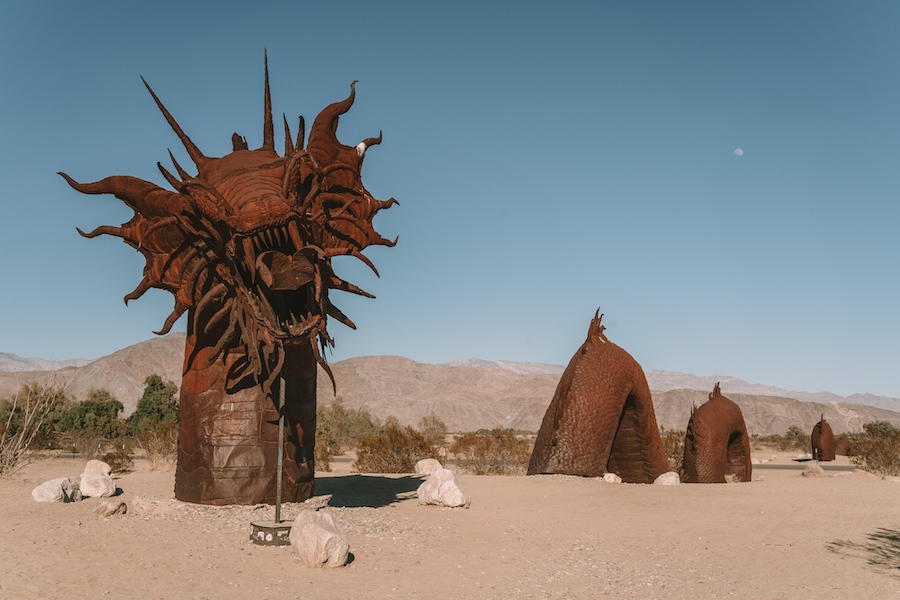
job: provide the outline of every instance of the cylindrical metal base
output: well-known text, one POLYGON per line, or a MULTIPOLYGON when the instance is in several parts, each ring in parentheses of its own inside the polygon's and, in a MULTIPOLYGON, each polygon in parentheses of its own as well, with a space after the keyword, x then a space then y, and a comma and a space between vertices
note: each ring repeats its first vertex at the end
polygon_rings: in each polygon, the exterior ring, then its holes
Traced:
POLYGON ((270 546, 278 546, 289 545, 290 541, 289 537, 291 529, 291 523, 286 521, 277 522, 275 521, 257 521, 250 524, 250 540, 257 545, 270 546))

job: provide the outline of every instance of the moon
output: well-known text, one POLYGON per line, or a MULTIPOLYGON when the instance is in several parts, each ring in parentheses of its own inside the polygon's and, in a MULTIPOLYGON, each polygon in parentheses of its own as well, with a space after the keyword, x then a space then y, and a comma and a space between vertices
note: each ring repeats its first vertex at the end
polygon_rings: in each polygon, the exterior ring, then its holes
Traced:
POLYGON ((743 156, 744 152, 742 148, 737 148, 733 151, 735 155, 735 156, 739 157, 743 156))

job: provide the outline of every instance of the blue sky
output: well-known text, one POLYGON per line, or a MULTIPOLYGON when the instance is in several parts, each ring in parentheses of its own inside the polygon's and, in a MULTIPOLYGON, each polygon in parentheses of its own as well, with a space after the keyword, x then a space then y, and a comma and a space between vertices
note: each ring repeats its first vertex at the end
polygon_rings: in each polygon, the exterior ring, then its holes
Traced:
POLYGON ((377 198, 397 197, 401 205, 379 215, 375 225, 385 237, 401 236, 398 247, 370 249, 381 279, 350 259, 336 262, 338 273, 378 296, 374 301, 335 292, 334 301, 359 327, 354 332, 333 321, 334 361, 361 355, 394 354, 433 364, 466 357, 566 364, 583 340, 593 311, 600 306, 610 339, 631 353, 645 368, 735 377, 796 390, 900 396, 900 34, 900 5, 892 2, 758 2, 754 3, 546 2, 141 3, 89 2, 4 3, 0 11, 0 283, 0 351, 56 359, 101 356, 151 337, 172 309, 171 295, 154 290, 126 308, 121 298, 141 280, 142 258, 116 238, 82 239, 74 229, 125 223, 132 213, 113 196, 83 196, 54 174, 63 170, 82 182, 122 173, 166 185, 156 167, 171 149, 182 165, 191 163, 141 83, 143 75, 200 149, 210 157, 230 152, 231 132, 240 132, 255 148, 262 138, 263 48, 268 49, 274 112, 311 120, 326 105, 347 96, 351 80, 359 79, 356 104, 340 121, 339 139, 351 146, 383 129, 385 142, 367 153, 363 182, 377 198))

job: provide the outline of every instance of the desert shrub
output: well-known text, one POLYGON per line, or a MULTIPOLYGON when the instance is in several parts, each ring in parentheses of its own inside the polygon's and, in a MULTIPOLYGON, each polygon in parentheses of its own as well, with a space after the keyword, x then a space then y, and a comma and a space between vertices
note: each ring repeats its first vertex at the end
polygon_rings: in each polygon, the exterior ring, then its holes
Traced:
POLYGON ((425 436, 429 443, 439 448, 443 448, 447 446, 446 439, 448 431, 447 425, 439 418, 434 415, 429 415, 424 417, 419 421, 417 429, 425 436))
POLYGON ((463 434, 456 438, 449 451, 456 457, 457 466, 476 475, 512 475, 525 473, 531 452, 531 446, 526 440, 518 436, 511 430, 506 430, 499 427, 485 433, 478 432, 463 434))
POLYGON ((8 475, 24 464, 31 445, 39 433, 44 421, 56 408, 65 403, 65 398, 61 390, 32 383, 24 386, 14 395, 0 403, 0 476, 8 475))
POLYGON ((811 444, 810 435, 803 431, 798 425, 791 425, 785 433, 781 435, 777 434, 763 436, 755 434, 751 435, 751 448, 757 450, 797 451, 809 452, 811 449, 811 444))
POLYGON ((156 470, 168 468, 175 463, 177 457, 178 441, 178 425, 177 423, 151 428, 137 438, 137 442, 145 454, 151 470, 156 470))
POLYGON ((131 439, 125 438, 108 443, 99 459, 111 466, 112 471, 119 474, 131 472, 134 468, 134 462, 131 456, 134 442, 131 439))
POLYGON ((864 433, 855 437, 853 441, 854 455, 850 459, 852 463, 868 471, 882 475, 900 476, 900 431, 887 422, 881 421, 863 424, 864 433))
POLYGON ((362 473, 410 473, 414 471, 415 465, 419 460, 426 458, 438 458, 439 452, 433 445, 429 443, 423 434, 410 427, 401 427, 394 424, 388 424, 382 433, 360 440, 357 446, 357 458, 353 464, 353 470, 362 473))
POLYGON ((341 453, 341 449, 337 442, 333 431, 331 425, 328 408, 323 405, 318 405, 316 411, 316 436, 314 452, 314 458, 317 471, 331 472, 331 461, 333 457, 341 453))
POLYGON ((684 457, 684 444, 686 431, 668 430, 660 426, 660 435, 667 458, 669 471, 677 472, 682 478, 684 475, 683 463, 684 457))
POLYGON ((317 409, 317 419, 321 418, 327 422, 331 433, 335 450, 334 455, 357 447, 360 440, 380 434, 384 431, 383 425, 367 411, 361 407, 356 410, 349 409, 344 406, 342 399, 339 395, 330 405, 322 405, 321 410, 317 409))

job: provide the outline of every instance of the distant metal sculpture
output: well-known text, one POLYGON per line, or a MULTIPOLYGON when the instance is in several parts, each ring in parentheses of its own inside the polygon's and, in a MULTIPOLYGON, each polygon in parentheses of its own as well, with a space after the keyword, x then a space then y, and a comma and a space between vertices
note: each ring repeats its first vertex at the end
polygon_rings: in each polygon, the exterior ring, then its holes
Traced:
POLYGON ((721 394, 719 383, 715 384, 713 392, 709 394, 709 401, 697 408, 692 407, 690 419, 686 431, 683 462, 685 483, 725 483, 729 481, 750 482, 752 474, 751 454, 748 434, 740 407, 735 403, 721 394))
POLYGON ((836 441, 832 429, 822 415, 819 422, 815 425, 811 433, 812 458, 819 461, 834 461, 836 456, 836 441))
POLYGON ((852 441, 845 435, 843 435, 835 438, 835 455, 839 455, 851 457, 856 455, 856 453, 852 441))
POLYGON ((586 340, 568 364, 543 419, 529 464, 528 475, 554 473, 597 477, 609 472, 617 474, 626 483, 651 483, 660 475, 669 470, 654 411, 649 387, 640 365, 625 351, 606 339, 598 310, 591 322, 586 340))
POLYGON ((145 256, 144 280, 124 300, 135 300, 152 287, 170 291, 176 304, 158 334, 166 334, 181 315, 188 311, 188 328, 180 406, 180 429, 175 494, 179 500, 209 504, 274 503, 277 444, 277 399, 282 383, 286 385, 285 413, 288 431, 285 443, 283 501, 302 501, 313 491, 317 362, 333 378, 320 349, 334 344, 325 327, 329 316, 352 328, 356 326, 329 301, 329 290, 340 290, 368 297, 375 297, 334 274, 331 259, 342 254, 356 257, 378 273, 362 252, 369 245, 393 246, 396 242, 379 236, 372 225, 375 214, 397 202, 375 200, 362 184, 360 174, 366 148, 381 142, 381 134, 352 147, 341 144, 336 137, 338 118, 354 104, 355 81, 348 99, 329 105, 315 118, 304 150, 305 125, 301 116, 295 143, 284 117, 284 157, 276 153, 267 63, 265 69, 263 145, 253 151, 237 132, 232 137, 233 151, 221 158, 207 157, 198 149, 144 81, 146 87, 199 171, 191 176, 170 154, 177 177, 157 163, 175 193, 135 177, 115 176, 84 185, 61 173, 72 187, 86 194, 114 194, 136 212, 122 227, 102 226, 82 236, 90 238, 103 234, 118 236, 145 256))

